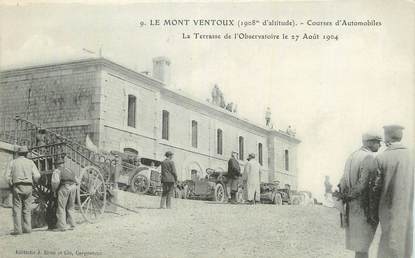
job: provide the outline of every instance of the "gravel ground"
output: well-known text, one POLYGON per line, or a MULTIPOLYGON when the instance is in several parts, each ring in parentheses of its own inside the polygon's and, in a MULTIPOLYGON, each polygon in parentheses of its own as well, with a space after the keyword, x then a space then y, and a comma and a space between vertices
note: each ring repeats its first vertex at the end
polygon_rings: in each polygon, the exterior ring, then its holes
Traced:
MULTIPOLYGON (((44 229, 37 229, 31 234, 16 236, 9 235, 12 229, 11 209, 0 208, 0 257, 139 257, 285 257, 289 258, 300 257, 354 257, 353 252, 344 249, 344 231, 338 227, 338 215, 337 210, 320 206, 276 206, 267 204, 255 205, 242 205, 220 204, 211 202, 174 199, 174 209, 168 210, 157 209, 159 200, 157 197, 132 195, 124 198, 133 203, 139 214, 120 209, 116 210, 118 214, 107 213, 95 224, 81 223, 74 231, 58 232, 51 232, 44 229)), ((377 235, 370 256, 374 257, 379 236, 377 235)))

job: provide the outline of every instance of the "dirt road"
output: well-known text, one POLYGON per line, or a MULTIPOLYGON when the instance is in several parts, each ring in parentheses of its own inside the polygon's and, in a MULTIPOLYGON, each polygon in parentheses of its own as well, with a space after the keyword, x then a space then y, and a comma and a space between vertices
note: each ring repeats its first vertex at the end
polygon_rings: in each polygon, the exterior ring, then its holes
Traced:
MULTIPOLYGON (((75 231, 52 232, 37 228, 33 233, 19 236, 9 236, 12 229, 11 209, 0 208, 0 257, 141 257, 285 257, 289 258, 300 257, 354 257, 353 253, 344 249, 344 232, 338 226, 338 214, 336 210, 319 206, 312 207, 298 206, 277 206, 265 204, 252 206, 244 205, 218 204, 204 201, 174 200, 174 208, 170 210, 157 210, 159 198, 149 196, 134 196, 135 207, 139 212, 138 214, 119 210, 121 215, 107 214, 96 224, 79 224, 75 231)), ((375 253, 377 246, 373 246, 371 254, 375 253)))

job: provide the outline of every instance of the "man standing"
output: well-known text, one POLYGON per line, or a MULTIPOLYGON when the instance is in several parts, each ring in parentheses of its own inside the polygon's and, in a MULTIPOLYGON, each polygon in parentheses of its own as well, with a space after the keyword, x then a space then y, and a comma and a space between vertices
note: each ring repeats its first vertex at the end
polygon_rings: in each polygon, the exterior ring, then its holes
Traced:
POLYGON ((247 200, 249 204, 255 204, 255 202, 259 202, 260 200, 260 165, 255 159, 255 154, 251 153, 248 157, 248 161, 246 165, 245 165, 243 177, 244 181, 244 185, 246 186, 247 200))
POLYGON ((355 252, 355 258, 368 258, 368 251, 376 231, 377 223, 375 225, 367 222, 368 218, 367 209, 367 201, 369 197, 369 190, 368 183, 370 178, 375 176, 376 172, 376 165, 373 153, 378 151, 380 145, 381 137, 373 133, 367 133, 362 136, 363 146, 358 150, 352 153, 346 162, 344 173, 339 185, 343 199, 346 204, 343 227, 345 227, 346 239, 346 248, 355 252))
POLYGON ((173 154, 170 150, 165 153, 165 159, 161 164, 161 175, 162 191, 162 195, 160 204, 160 208, 162 209, 167 207, 169 210, 171 207, 171 199, 174 193, 174 187, 176 180, 177 182, 177 177, 175 165, 172 159, 173 158, 173 154))
POLYGON ((234 151, 231 153, 231 157, 228 162, 228 182, 230 189, 230 194, 231 198, 230 201, 231 203, 235 203, 237 202, 236 197, 236 195, 238 191, 239 178, 241 177, 240 167, 237 158, 238 153, 234 151))
POLYGON ((57 218, 56 231, 66 231, 66 225, 69 224, 70 226, 69 230, 73 230, 75 228, 74 213, 75 202, 76 194, 76 186, 77 182, 76 177, 74 172, 64 167, 64 161, 62 158, 58 158, 55 162, 56 169, 53 171, 51 183, 52 183, 52 191, 57 193, 57 201, 58 205, 56 213, 57 218))
POLYGON ((376 158, 381 180, 381 192, 379 204, 379 217, 382 233, 378 251, 378 258, 410 258, 412 253, 413 215, 413 201, 414 189, 413 185, 414 181, 414 168, 410 153, 407 148, 400 143, 402 136, 403 127, 398 125, 384 126, 385 143, 389 147, 376 158))
POLYGON ((7 176, 9 184, 12 189, 13 199, 13 212, 14 230, 13 235, 18 235, 24 233, 30 233, 32 229, 31 224, 31 205, 32 201, 33 182, 37 182, 40 178, 40 174, 34 162, 26 157, 28 153, 28 149, 26 146, 18 147, 17 153, 18 157, 14 160, 10 162, 7 173, 7 176), (22 216, 23 218, 23 226, 22 223, 22 216))

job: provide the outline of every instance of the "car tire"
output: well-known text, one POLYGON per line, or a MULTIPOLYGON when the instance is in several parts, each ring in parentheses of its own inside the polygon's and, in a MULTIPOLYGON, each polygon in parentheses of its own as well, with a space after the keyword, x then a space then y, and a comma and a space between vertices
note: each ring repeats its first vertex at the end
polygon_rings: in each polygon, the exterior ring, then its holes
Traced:
POLYGON ((225 190, 222 184, 216 184, 214 191, 214 201, 219 202, 224 202, 225 200, 225 190))
POLYGON ((129 187, 130 192, 141 194, 144 194, 148 192, 150 187, 150 183, 147 177, 143 175, 139 174, 137 174, 132 178, 131 182, 130 189, 129 187))
POLYGON ((273 202, 275 205, 281 205, 283 204, 281 195, 277 193, 278 194, 275 194, 273 202))

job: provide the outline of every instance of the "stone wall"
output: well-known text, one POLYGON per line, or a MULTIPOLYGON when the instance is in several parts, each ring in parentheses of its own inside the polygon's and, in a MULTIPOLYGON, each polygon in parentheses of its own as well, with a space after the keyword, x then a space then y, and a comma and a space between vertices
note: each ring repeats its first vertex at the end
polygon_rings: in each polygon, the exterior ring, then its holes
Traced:
MULTIPOLYGON (((88 65, 62 66, 56 65, 52 66, 23 69, 11 71, 5 71, 0 74, 0 117, 14 117, 18 115, 35 123, 47 127, 61 127, 77 125, 92 125, 99 117, 100 93, 100 88, 98 84, 98 66, 88 65)), ((92 126, 91 130, 96 127, 92 126)))

